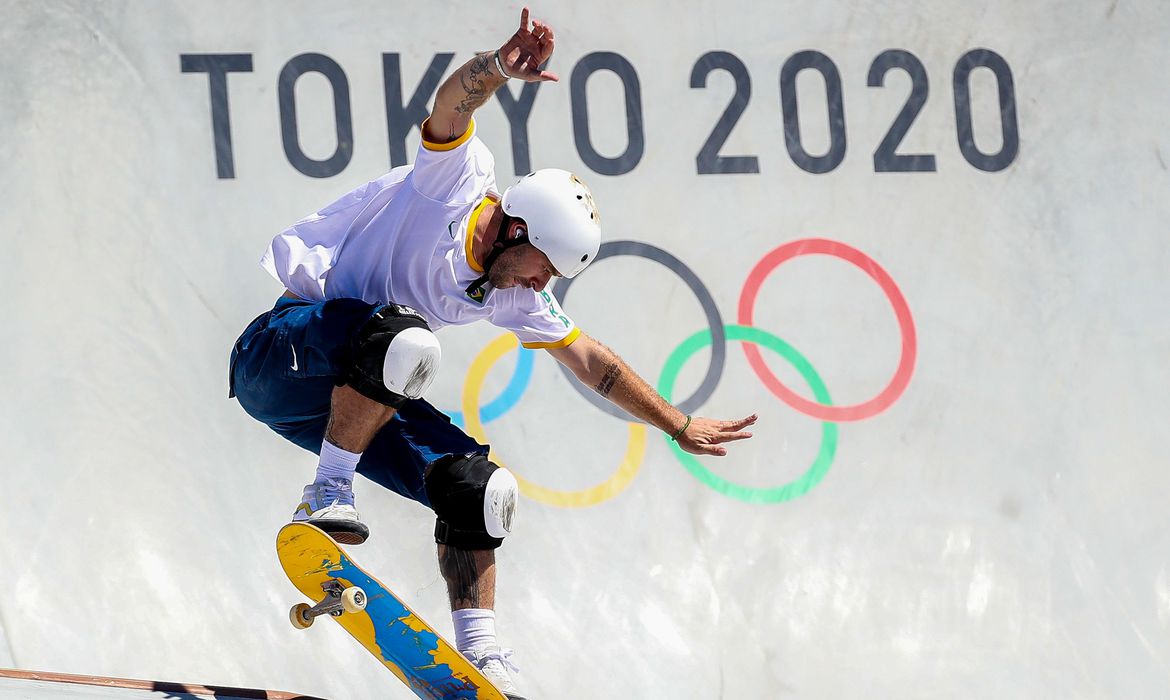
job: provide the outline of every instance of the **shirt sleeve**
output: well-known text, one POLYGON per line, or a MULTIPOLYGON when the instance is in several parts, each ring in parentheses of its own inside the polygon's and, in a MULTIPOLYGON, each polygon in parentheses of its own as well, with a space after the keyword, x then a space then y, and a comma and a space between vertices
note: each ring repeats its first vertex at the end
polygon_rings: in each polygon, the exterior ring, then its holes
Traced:
POLYGON ((415 190, 425 197, 447 204, 473 203, 479 201, 486 190, 495 190, 494 158, 487 146, 476 135, 477 128, 473 118, 465 133, 452 142, 443 144, 435 143, 423 139, 416 156, 412 179, 415 190))
POLYGON ((571 319, 563 313, 554 297, 548 291, 536 292, 518 289, 514 303, 498 307, 491 317, 491 322, 495 325, 512 331, 526 348, 535 349, 550 349, 568 346, 577 339, 581 332, 571 319))
POLYGON ((351 231, 359 229, 394 196, 411 170, 410 166, 401 166, 372 181, 363 184, 317 212, 305 217, 275 236, 261 260, 261 266, 288 289, 305 299, 320 300, 325 298, 326 279, 351 231))

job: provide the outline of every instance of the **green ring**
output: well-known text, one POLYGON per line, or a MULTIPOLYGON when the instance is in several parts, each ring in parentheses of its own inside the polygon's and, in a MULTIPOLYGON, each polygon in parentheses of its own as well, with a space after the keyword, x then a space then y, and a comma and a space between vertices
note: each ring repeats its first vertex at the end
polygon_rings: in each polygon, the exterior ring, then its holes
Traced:
MULTIPOLYGON (((684 451, 666 435, 666 441, 685 468, 702 483, 723 494, 750 503, 775 503, 794 499, 806 493, 819 483, 828 471, 835 455, 838 436, 837 423, 823 422, 821 446, 815 461, 800 477, 782 486, 766 488, 749 487, 737 484, 718 476, 702 465, 696 457, 684 451)), ((726 339, 754 343, 777 353, 793 365, 809 384, 817 401, 824 406, 831 405, 829 394, 823 382, 810 363, 790 345, 774 335, 754 327, 726 324, 726 339)), ((701 349, 711 344, 711 331, 707 329, 698 332, 684 340, 668 357, 658 383, 658 392, 669 401, 678 375, 688 359, 701 349)))

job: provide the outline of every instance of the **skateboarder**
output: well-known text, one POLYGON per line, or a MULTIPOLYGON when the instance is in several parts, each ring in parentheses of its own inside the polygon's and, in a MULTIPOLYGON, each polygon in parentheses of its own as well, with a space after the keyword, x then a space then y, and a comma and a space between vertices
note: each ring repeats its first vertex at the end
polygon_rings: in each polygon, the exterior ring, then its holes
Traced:
POLYGON ((316 476, 305 489, 292 520, 312 522, 346 545, 364 542, 369 531, 356 512, 352 484, 355 471, 435 511, 439 566, 448 588, 458 649, 507 693, 516 698, 509 653, 497 645, 494 620, 495 552, 512 529, 518 489, 514 475, 487 460, 488 447, 475 442, 422 398, 437 369, 441 351, 433 332, 444 326, 484 320, 513 332, 527 348, 544 348, 583 382, 634 416, 662 430, 692 454, 725 455, 725 442, 748 438, 755 415, 731 422, 685 415, 670 405, 611 350, 581 331, 544 290, 553 276, 575 277, 597 256, 601 237, 601 217, 589 188, 573 174, 557 169, 536 170, 499 194, 492 153, 477 136, 473 115, 507 80, 555 81, 558 77, 539 68, 553 54, 554 30, 523 9, 518 30, 498 50, 479 53, 440 86, 413 165, 399 167, 349 193, 274 237, 261 265, 287 288, 273 308, 252 321, 235 344, 231 361, 231 389, 246 412, 296 444, 320 455, 316 476))

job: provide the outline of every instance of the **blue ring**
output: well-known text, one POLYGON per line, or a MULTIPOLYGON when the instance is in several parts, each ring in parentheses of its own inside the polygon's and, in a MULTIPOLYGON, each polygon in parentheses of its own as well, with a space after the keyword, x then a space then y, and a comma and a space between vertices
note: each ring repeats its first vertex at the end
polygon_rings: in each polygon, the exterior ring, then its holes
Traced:
MULTIPOLYGON (((535 352, 521 346, 518 352, 516 365, 512 378, 499 396, 480 408, 481 421, 486 424, 498 418, 515 406, 525 391, 531 379, 533 369, 535 352)), ((462 411, 445 411, 455 425, 461 428, 465 428, 465 421, 462 411)))

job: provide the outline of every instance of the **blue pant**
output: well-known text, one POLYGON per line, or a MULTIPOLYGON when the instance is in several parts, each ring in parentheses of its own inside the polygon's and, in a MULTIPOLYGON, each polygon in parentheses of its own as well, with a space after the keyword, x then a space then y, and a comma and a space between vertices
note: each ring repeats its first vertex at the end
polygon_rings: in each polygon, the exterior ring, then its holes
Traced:
MULTIPOLYGON (((237 341, 231 353, 230 396, 235 396, 246 412, 292 442, 318 455, 329 418, 331 395, 346 364, 352 336, 378 307, 356 299, 338 299, 316 302, 281 297, 273 308, 252 321, 237 341)), ((450 422, 449 418, 424 400, 408 400, 377 434, 359 461, 357 472, 403 496, 431 507, 424 484, 426 466, 443 456, 473 453, 488 454, 488 447, 478 443, 450 422)))

